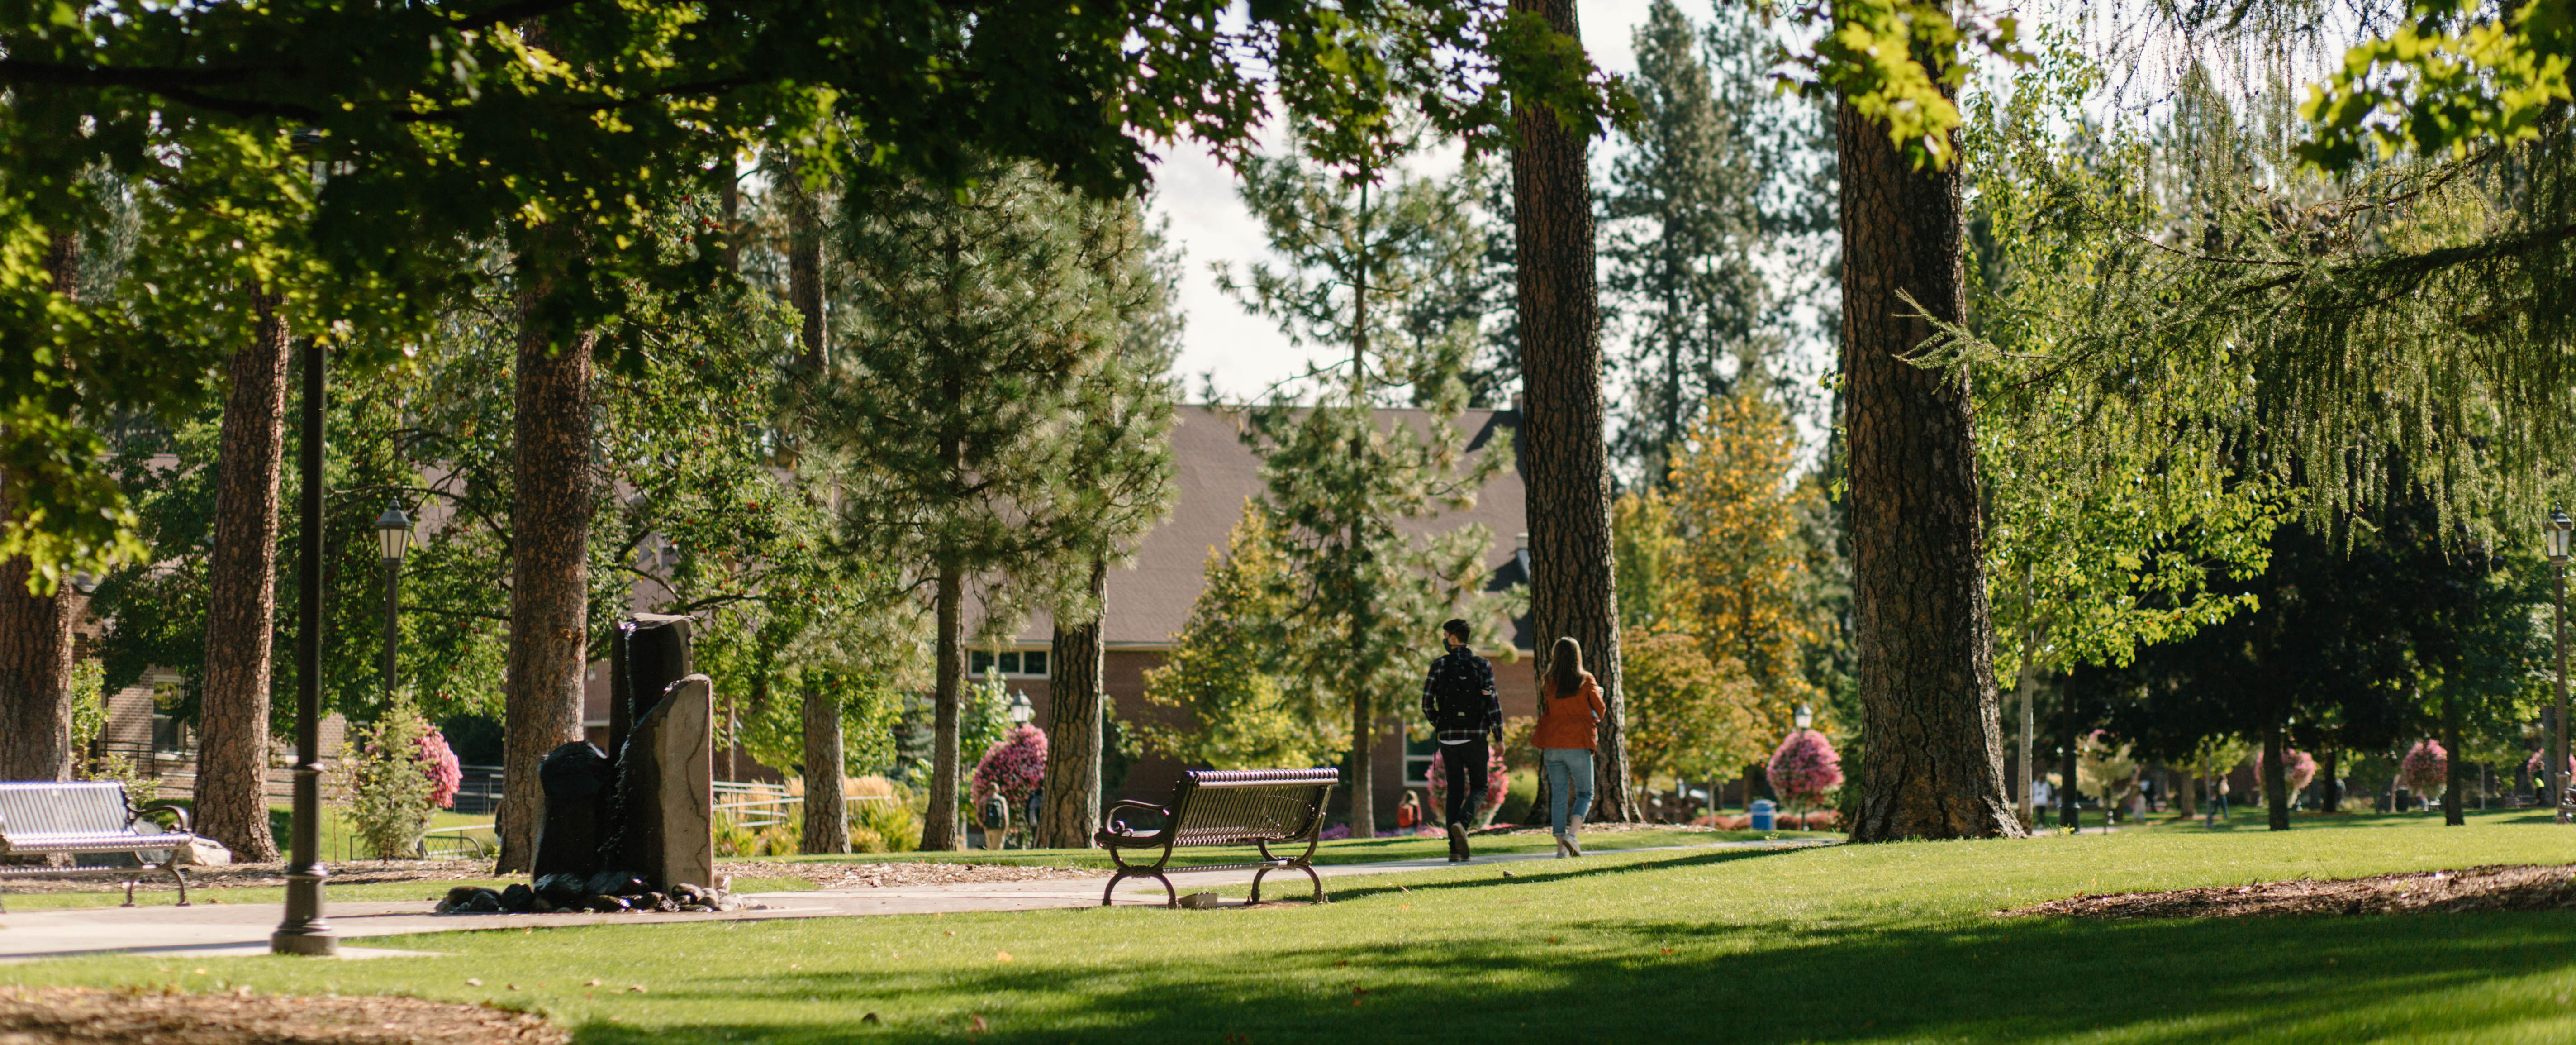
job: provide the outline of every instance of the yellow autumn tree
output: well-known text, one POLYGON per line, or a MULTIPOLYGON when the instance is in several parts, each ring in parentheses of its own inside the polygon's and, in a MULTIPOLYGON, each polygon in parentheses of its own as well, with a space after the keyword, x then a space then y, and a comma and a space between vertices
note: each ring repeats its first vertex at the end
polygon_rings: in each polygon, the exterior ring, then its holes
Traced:
POLYGON ((1776 735, 1765 732, 1762 692, 1736 659, 1710 657, 1698 637, 1632 626, 1622 635, 1622 683, 1629 706, 1630 763, 1642 783, 1660 779, 1705 780, 1735 776, 1743 766, 1767 758, 1776 735))
POLYGON ((1670 524, 1678 544, 1662 594, 1674 620, 1670 629, 1697 637, 1708 659, 1737 661, 1759 692, 1755 723, 1762 737, 1775 740, 1791 730, 1796 706, 1821 703, 1802 670, 1804 650, 1821 631, 1807 591, 1807 567, 1797 531, 1801 497, 1814 497, 1813 486, 1792 482, 1795 433, 1784 411, 1754 390, 1739 395, 1712 397, 1673 457, 1667 490, 1670 524))

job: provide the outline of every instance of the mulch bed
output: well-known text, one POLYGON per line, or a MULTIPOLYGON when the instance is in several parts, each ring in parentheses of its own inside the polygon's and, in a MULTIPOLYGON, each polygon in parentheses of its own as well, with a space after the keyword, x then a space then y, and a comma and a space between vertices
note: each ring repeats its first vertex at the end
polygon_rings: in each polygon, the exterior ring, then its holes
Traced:
POLYGON ((565 1045, 572 1035, 538 1016, 485 1007, 388 996, 342 997, 259 996, 244 987, 229 993, 106 991, 83 988, 0 988, 0 1045, 415 1045, 565 1045))
MULTIPOLYGON (((465 859, 440 861, 420 860, 356 861, 329 864, 329 885, 476 880, 493 879, 490 860, 465 859)), ((287 884, 283 861, 210 867, 190 865, 184 868, 191 888, 281 887, 287 884)), ((6 882, 6 890, 13 893, 92 892, 114 887, 114 879, 94 874, 83 877, 52 878, 43 876, 13 877, 6 882)), ((139 890, 172 890, 174 886, 165 871, 138 871, 139 890)))
POLYGON ((2496 865, 2466 869, 2392 874, 2353 879, 2281 881, 2238 886, 2096 896, 2086 895, 1998 912, 2002 917, 2053 916, 2112 919, 2257 917, 2552 910, 2576 908, 2576 866, 2496 865))

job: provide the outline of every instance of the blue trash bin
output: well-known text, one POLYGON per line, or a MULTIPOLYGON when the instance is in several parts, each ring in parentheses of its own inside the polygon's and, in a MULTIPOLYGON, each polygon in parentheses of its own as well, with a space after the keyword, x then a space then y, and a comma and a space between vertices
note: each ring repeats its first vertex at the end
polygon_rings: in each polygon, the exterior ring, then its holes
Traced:
POLYGON ((1758 831, 1770 831, 1775 829, 1775 804, 1769 799, 1757 799, 1750 806, 1751 829, 1758 831))

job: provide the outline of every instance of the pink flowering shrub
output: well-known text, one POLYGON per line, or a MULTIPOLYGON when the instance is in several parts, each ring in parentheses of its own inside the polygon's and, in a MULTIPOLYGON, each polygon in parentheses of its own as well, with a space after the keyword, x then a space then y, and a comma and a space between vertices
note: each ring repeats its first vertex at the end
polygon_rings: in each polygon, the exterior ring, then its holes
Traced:
POLYGON ((971 793, 974 807, 980 810, 995 793, 1000 794, 1017 810, 1042 783, 1049 743, 1044 731, 1034 726, 1023 724, 1012 728, 985 752, 974 770, 971 793))
MULTIPOLYGON (((2286 754, 2283 767, 2287 790, 2294 794, 2304 789, 2313 781, 2318 767, 2315 759, 2308 753, 2290 749, 2286 754)), ((2255 754, 2253 763, 2257 781, 2261 781, 2264 770, 2263 753, 2258 750, 2255 754)))
MULTIPOLYGON (((1510 783, 1508 770, 1500 746, 1488 745, 1488 779, 1476 813, 1480 816, 1498 809, 1508 792, 1510 783)), ((1434 809, 1446 811, 1446 769, 1445 756, 1449 746, 1440 744, 1441 750, 1434 755, 1429 765, 1429 791, 1434 809)))
POLYGON ((430 783, 432 803, 439 808, 452 810, 455 798, 461 787, 461 764, 441 732, 431 728, 418 736, 416 761, 420 770, 430 783))
POLYGON ((2402 759, 2399 771, 2399 780, 2409 790, 2420 795, 2438 795, 2446 787, 2447 752, 2437 741, 2427 739, 2412 747, 2402 759))
POLYGON ((1768 765, 1769 780, 1774 790, 1787 800, 1802 805, 1814 804, 1838 789, 1845 782, 1837 751, 1823 734, 1813 729, 1794 730, 1776 749, 1768 765))

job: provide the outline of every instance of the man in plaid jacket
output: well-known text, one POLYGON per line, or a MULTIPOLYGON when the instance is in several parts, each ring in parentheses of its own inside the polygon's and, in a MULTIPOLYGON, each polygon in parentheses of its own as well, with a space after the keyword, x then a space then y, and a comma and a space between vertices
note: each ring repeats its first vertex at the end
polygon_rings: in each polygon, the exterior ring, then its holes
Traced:
POLYGON ((1469 625, 1464 619, 1452 619, 1442 625, 1446 653, 1430 664, 1422 697, 1423 712, 1434 726, 1441 746, 1445 777, 1447 829, 1452 863, 1470 859, 1466 827, 1483 802, 1491 747, 1501 744, 1503 719, 1490 664, 1469 646, 1469 625))

